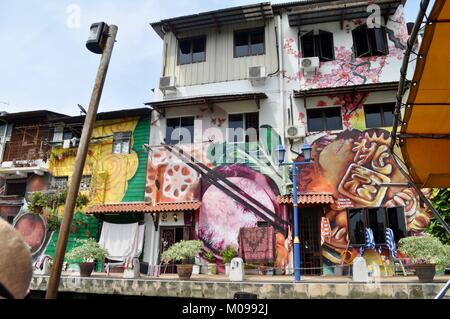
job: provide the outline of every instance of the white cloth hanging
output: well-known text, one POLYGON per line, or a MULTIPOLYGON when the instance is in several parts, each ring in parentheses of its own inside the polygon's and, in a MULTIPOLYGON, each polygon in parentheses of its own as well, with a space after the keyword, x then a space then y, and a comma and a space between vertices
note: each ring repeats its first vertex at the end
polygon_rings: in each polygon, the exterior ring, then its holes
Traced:
POLYGON ((145 225, 138 225, 138 223, 124 224, 116 224, 105 222, 103 224, 99 244, 109 252, 107 258, 112 260, 125 261, 135 257, 139 257, 142 251, 144 238, 145 225))

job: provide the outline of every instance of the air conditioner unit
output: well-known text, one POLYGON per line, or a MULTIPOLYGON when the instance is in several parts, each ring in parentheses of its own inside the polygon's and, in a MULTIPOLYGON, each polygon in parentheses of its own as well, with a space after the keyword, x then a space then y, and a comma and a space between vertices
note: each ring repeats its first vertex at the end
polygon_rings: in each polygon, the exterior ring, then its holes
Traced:
POLYGON ((253 66, 248 68, 248 72, 247 77, 253 85, 256 82, 260 82, 265 80, 266 76, 266 71, 265 66, 253 66))
POLYGON ((289 125, 286 129, 286 137, 289 139, 297 139, 304 138, 306 135, 305 127, 302 125, 289 125))
POLYGON ((300 61, 300 69, 302 69, 305 73, 309 73, 317 71, 320 65, 320 61, 318 57, 308 57, 306 58, 301 58, 300 61))
POLYGON ((160 77, 159 88, 160 90, 164 92, 167 90, 176 90, 176 77, 174 76, 162 76, 164 77, 160 77))

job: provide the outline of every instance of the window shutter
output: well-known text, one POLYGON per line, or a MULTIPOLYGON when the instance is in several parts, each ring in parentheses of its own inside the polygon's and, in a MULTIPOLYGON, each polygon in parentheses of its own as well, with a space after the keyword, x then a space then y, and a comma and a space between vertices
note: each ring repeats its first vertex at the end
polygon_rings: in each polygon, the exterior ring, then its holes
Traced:
POLYGON ((388 53, 388 48, 385 29, 384 27, 382 28, 375 28, 373 29, 375 42, 375 48, 372 49, 378 53, 376 54, 383 55, 387 55, 388 53))
POLYGON ((312 57, 316 56, 315 54, 315 50, 314 35, 313 31, 311 31, 301 36, 302 58, 303 57, 312 57))
POLYGON ((370 55, 369 40, 368 42, 367 27, 364 25, 357 28, 352 31, 354 46, 354 50, 356 57, 362 57, 370 55))
POLYGON ((334 48, 333 33, 327 31, 319 30, 318 42, 319 46, 319 56, 321 60, 329 61, 334 60, 334 48))

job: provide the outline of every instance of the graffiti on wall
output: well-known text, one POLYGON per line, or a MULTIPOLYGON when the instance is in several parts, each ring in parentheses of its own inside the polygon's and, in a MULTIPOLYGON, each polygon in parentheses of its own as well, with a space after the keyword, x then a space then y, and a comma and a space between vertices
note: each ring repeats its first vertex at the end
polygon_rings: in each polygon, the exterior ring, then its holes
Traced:
MULTIPOLYGON (((333 249, 338 256, 348 248, 348 231, 347 208, 375 207, 404 207, 407 229, 409 233, 420 233, 426 228, 430 220, 429 214, 419 200, 418 196, 412 189, 402 186, 393 187, 379 185, 385 183, 407 183, 406 179, 395 165, 388 148, 390 143, 390 135, 388 131, 381 129, 369 129, 361 131, 356 130, 346 130, 335 134, 326 132, 308 137, 312 150, 315 165, 304 167, 298 181, 298 187, 305 192, 327 192, 333 195, 335 202, 327 208, 326 215, 330 222, 332 236, 326 239, 326 244, 333 249)), ((329 258, 330 249, 324 251, 324 257, 329 258)), ((355 248, 351 253, 355 256, 360 252, 355 248)), ((334 262, 339 262, 342 257, 337 257, 334 262)), ((384 251, 384 257, 389 253, 384 251)))
MULTIPOLYGON (((138 123, 138 119, 132 118, 127 119, 108 121, 96 126, 93 131, 92 138, 96 142, 90 144, 83 175, 91 176, 89 190, 90 204, 98 204, 119 202, 123 199, 128 188, 128 183, 135 174, 140 164, 137 153, 132 149, 133 143, 133 139, 130 143, 129 153, 116 154, 112 153, 113 143, 112 135, 116 132, 134 132, 138 123)), ((53 148, 49 164, 49 170, 53 176, 71 176, 75 161, 77 148, 53 148)))
MULTIPOLYGON (((337 46, 334 48, 335 52, 335 59, 331 61, 321 62, 319 70, 312 75, 307 76, 301 71, 290 72, 289 70, 280 70, 281 75, 288 82, 299 82, 301 86, 302 90, 311 89, 336 87, 374 83, 378 83, 387 65, 393 61, 401 61, 403 58, 403 53, 406 47, 408 36, 402 5, 399 7, 395 14, 390 17, 386 27, 386 31, 389 42, 389 55, 366 57, 354 57, 353 48, 349 46, 337 46)), ((298 60, 302 57, 302 53, 296 49, 297 41, 291 37, 284 40, 283 47, 286 54, 293 59, 298 60)), ((345 28, 350 35, 352 30, 364 22, 360 19, 355 19, 350 21, 345 21, 345 28)))

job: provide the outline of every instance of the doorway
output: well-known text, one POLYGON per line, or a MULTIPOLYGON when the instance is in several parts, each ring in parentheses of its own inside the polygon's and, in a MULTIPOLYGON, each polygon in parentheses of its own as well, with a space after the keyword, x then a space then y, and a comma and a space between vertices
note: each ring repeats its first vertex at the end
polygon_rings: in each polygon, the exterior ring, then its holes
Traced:
POLYGON ((322 215, 322 209, 319 205, 318 207, 311 207, 299 208, 299 228, 301 263, 301 271, 302 275, 322 275, 322 264, 320 238, 320 219, 322 215))
MULTIPOLYGON (((161 227, 160 234, 160 245, 159 249, 160 253, 159 259, 161 260, 161 254, 170 247, 174 244, 183 240, 189 240, 191 237, 191 227, 176 226, 174 227, 161 227)), ((165 266, 160 270, 162 274, 165 269, 165 273, 176 273, 176 263, 171 262, 165 267, 165 266)))

